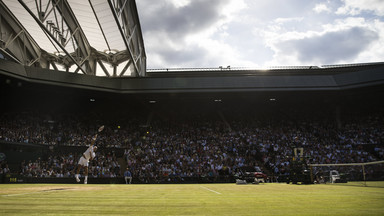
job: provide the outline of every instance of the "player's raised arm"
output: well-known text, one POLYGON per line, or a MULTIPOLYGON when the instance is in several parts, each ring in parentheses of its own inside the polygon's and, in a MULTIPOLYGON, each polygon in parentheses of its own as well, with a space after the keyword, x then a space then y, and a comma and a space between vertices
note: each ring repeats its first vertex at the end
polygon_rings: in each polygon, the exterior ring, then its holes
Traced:
POLYGON ((99 127, 98 132, 98 133, 95 134, 92 139, 91 144, 92 147, 95 143, 99 132, 100 134, 101 131, 102 132, 104 128, 104 125, 103 125, 99 127))
POLYGON ((98 134, 96 134, 92 137, 91 144, 89 145, 93 146, 95 144, 98 134))

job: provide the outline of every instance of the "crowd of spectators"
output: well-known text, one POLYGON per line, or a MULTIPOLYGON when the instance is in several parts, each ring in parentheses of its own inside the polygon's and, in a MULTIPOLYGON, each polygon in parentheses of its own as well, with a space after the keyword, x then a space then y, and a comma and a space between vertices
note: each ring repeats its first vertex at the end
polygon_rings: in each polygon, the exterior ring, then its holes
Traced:
POLYGON ((0 116, 0 139, 9 142, 26 143, 47 145, 84 146, 88 145, 97 128, 102 124, 106 124, 112 127, 107 128, 103 136, 99 138, 98 143, 104 147, 115 147, 122 148, 128 142, 137 137, 137 128, 139 124, 137 121, 136 117, 124 119, 117 117, 120 121, 124 123, 124 130, 120 130, 118 125, 115 120, 112 124, 108 124, 109 119, 101 121, 100 120, 95 120, 97 117, 72 113, 59 115, 53 114, 50 115, 46 114, 30 112, 18 112, 16 113, 6 113, 0 116))
MULTIPOLYGON (((358 163, 383 160, 384 120, 382 113, 367 116, 365 115, 336 120, 331 118, 324 119, 304 118, 271 118, 260 116, 245 115, 241 116, 232 116, 204 114, 195 115, 175 114, 166 116, 156 115, 151 115, 151 119, 132 116, 107 121, 91 117, 81 117, 74 115, 57 115, 53 116, 27 113, 10 113, 0 116, 0 141, 30 143, 57 146, 84 146, 89 145, 90 139, 101 122, 105 122, 106 128, 97 140, 97 145, 107 148, 119 148, 125 150, 124 157, 126 164, 118 164, 116 157, 110 153, 98 153, 96 160, 90 165, 90 172, 95 177, 121 177, 120 167, 128 167, 135 178, 145 181, 157 182, 172 181, 181 181, 185 178, 198 177, 210 178, 214 179, 219 176, 231 176, 235 174, 237 168, 245 166, 259 166, 275 180, 277 176, 288 175, 293 147, 304 147, 304 159, 310 164, 339 163, 358 163), (371 150, 365 146, 375 146, 371 150)), ((36 161, 23 162, 21 172, 24 176, 51 177, 70 177, 79 157, 82 152, 64 155, 53 154, 46 160, 37 159, 36 161)))
MULTIPOLYGON (((73 177, 75 173, 75 169, 77 168, 77 163, 80 157, 81 157, 81 153, 73 153, 63 154, 52 152, 46 160, 45 160, 40 157, 34 161, 22 161, 20 168, 20 174, 26 177, 73 177)), ((114 153, 112 152, 99 152, 94 160, 90 161, 89 168, 89 176, 94 178, 103 177, 113 178, 114 177, 121 177, 120 166, 114 153)))
POLYGON ((8 162, 4 160, 0 162, 0 175, 7 174, 11 172, 11 171, 7 163, 8 162))

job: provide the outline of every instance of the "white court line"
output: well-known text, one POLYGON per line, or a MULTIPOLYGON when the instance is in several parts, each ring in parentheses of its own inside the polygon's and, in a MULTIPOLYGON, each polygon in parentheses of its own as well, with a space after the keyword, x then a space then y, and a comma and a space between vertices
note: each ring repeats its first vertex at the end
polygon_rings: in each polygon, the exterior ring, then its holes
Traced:
POLYGON ((7 194, 1 196, 3 197, 7 197, 18 196, 27 195, 41 193, 45 193, 49 192, 58 191, 57 189, 53 189, 51 190, 47 190, 37 191, 25 193, 13 194, 7 194))
POLYGON ((2 195, 2 197, 6 197, 17 196, 27 195, 39 193, 44 193, 49 191, 37 191, 35 192, 24 193, 16 194, 8 194, 2 195))
POLYGON ((221 194, 221 193, 208 188, 203 186, 199 186, 202 188, 217 194, 221 194))

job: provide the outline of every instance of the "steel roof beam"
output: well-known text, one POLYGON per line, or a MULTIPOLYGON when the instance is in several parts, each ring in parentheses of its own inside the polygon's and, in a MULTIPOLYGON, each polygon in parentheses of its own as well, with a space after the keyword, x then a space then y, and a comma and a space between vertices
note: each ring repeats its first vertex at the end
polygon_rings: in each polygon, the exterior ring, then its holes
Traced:
POLYGON ((83 61, 81 65, 84 66, 87 74, 94 75, 96 74, 96 69, 95 64, 96 60, 91 57, 91 48, 89 43, 83 31, 67 1, 68 0, 54 0, 54 2, 58 3, 56 6, 61 14, 62 17, 68 28, 72 38, 76 41, 77 49, 76 55, 83 61))
POLYGON ((41 49, 29 34, 24 28, 18 21, 17 19, 2 1, 0 1, 0 49, 5 55, 14 60, 24 65, 31 66, 38 62, 40 58, 41 53, 41 49))
POLYGON ((35 0, 38 15, 35 15, 32 11, 22 0, 18 0, 21 5, 26 9, 49 38, 54 46, 58 46, 67 55, 63 56, 59 56, 59 60, 58 63, 62 64, 67 68, 68 68, 75 64, 77 68, 74 73, 81 71, 85 74, 94 75, 96 74, 96 60, 91 55, 91 48, 85 35, 67 1, 68 0, 50 0, 47 5, 45 10, 43 12, 41 1, 35 0), (71 53, 68 49, 69 44, 73 46, 75 52, 71 53), (53 14, 55 19, 53 20, 46 20, 50 14, 53 14))
POLYGON ((53 34, 53 33, 49 31, 46 27, 40 20, 30 9, 22 0, 18 0, 19 2, 27 11, 35 20, 36 22, 40 27, 50 38, 50 40, 53 40, 66 54, 78 67, 84 74, 87 74, 85 70, 83 70, 81 66, 71 55, 61 43, 57 39, 53 34))
POLYGON ((71 71, 75 73, 81 72, 90 75, 96 75, 96 70, 104 71, 105 75, 109 77, 136 76, 146 76, 146 61, 144 44, 135 0, 97 0, 88 0, 88 6, 81 2, 66 0, 0 0, 1 7, 0 22, 0 51, 5 58, 17 62, 22 65, 39 67, 49 69, 71 71), (77 12, 83 12, 90 18, 96 18, 97 22, 87 22, 85 17, 76 18, 77 12), (99 38, 94 38, 96 25, 100 28, 99 38), (105 40, 107 50, 97 39, 105 40), (106 64, 111 65, 112 69, 105 70, 106 64), (86 25, 94 23, 91 27, 86 25), (96 45, 96 49, 90 45, 96 45))
MULTIPOLYGON (((112 13, 119 28, 119 30, 129 54, 129 58, 132 59, 132 63, 134 68, 133 76, 145 76, 146 70, 145 65, 137 65, 137 58, 142 58, 137 54, 140 54, 135 48, 130 46, 131 42, 130 37, 134 36, 135 37, 139 37, 136 35, 131 35, 136 31, 132 31, 135 27, 135 25, 132 26, 128 18, 127 14, 132 14, 132 5, 136 2, 129 0, 117 0, 112 3, 112 0, 108 0, 109 5, 111 9, 112 13)), ((136 21, 138 24, 138 17, 136 21)), ((140 44, 140 47, 144 45, 140 44)), ((134 17, 136 16, 131 16, 134 17)))

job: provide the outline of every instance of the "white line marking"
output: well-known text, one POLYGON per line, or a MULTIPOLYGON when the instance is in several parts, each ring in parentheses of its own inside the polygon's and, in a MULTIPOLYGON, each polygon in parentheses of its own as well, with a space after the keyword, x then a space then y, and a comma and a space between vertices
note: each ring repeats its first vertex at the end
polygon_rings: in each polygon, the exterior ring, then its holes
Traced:
POLYGON ((12 194, 7 194, 1 196, 3 197, 7 197, 18 196, 27 195, 41 193, 53 192, 54 191, 63 190, 61 189, 53 189, 49 190, 35 191, 26 193, 12 194))
POLYGON ((33 192, 27 193, 13 194, 7 194, 1 196, 5 197, 18 196, 33 194, 40 193, 44 193, 40 191, 41 192, 33 192))
POLYGON ((50 191, 36 191, 34 192, 25 193, 13 194, 6 194, 1 196, 6 197, 19 196, 26 195, 41 193, 45 193, 50 191))
POLYGON ((221 194, 221 193, 208 188, 203 186, 199 186, 202 188, 217 194, 221 194))

